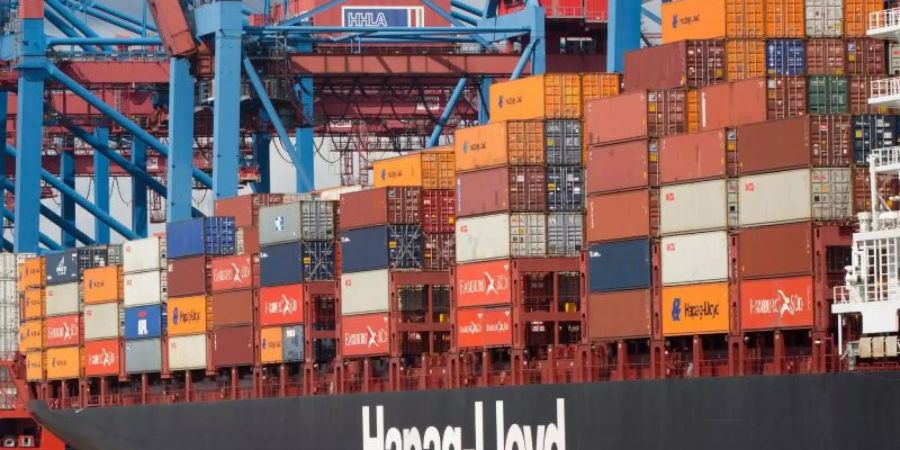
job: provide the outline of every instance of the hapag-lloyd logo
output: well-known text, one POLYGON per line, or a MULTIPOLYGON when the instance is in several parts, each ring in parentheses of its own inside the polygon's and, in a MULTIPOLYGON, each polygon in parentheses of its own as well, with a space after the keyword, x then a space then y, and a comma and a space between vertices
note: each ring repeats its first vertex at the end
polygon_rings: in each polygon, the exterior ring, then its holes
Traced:
POLYGON ((778 315, 782 318, 789 316, 793 316, 802 312, 805 310, 805 300, 801 295, 793 294, 789 295, 785 294, 783 290, 778 289, 774 296, 770 298, 754 298, 750 299, 750 313, 762 315, 778 315))
POLYGON ((387 343, 388 341, 388 333, 383 327, 376 330, 369 326, 367 326, 365 332, 349 333, 345 334, 344 339, 345 346, 350 347, 364 346, 367 348, 377 348, 387 343))
MULTIPOLYGON (((369 406, 362 406, 362 450, 388 450, 411 449, 446 450, 490 450, 486 447, 483 402, 474 402, 474 439, 473 446, 463 447, 463 427, 450 424, 446 425, 441 432, 441 426, 428 426, 422 433, 418 427, 403 428, 391 427, 386 430, 384 423, 384 406, 378 405, 375 409, 375 426, 372 430, 369 406)), ((564 398, 556 398, 556 420, 545 425, 532 426, 512 423, 507 427, 504 420, 504 401, 495 401, 495 446, 493 450, 510 450, 514 448, 518 450, 566 450, 565 403, 564 398)))

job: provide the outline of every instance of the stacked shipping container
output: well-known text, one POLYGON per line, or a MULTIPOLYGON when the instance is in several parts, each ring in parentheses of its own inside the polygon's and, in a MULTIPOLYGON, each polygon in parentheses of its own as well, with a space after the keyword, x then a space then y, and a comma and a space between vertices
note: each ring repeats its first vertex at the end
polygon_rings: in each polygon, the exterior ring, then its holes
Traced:
POLYGON ((123 246, 124 296, 124 354, 125 374, 130 375, 162 372, 163 362, 163 339, 167 318, 165 306, 167 302, 167 277, 166 242, 161 236, 127 242, 123 246))

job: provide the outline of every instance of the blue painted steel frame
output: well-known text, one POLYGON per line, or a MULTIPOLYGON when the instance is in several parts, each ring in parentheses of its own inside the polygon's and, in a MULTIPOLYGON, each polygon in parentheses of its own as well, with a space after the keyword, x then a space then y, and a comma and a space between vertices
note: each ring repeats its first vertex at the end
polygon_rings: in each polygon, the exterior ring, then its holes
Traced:
MULTIPOLYGON (((132 194, 131 198, 132 218, 132 230, 141 237, 148 237, 148 214, 147 203, 148 187, 146 182, 140 177, 132 176, 132 194)), ((147 167, 146 160, 146 154, 147 144, 137 139, 133 139, 131 151, 131 163, 139 170, 146 172, 147 167)))
POLYGON ((621 72, 623 68, 623 56, 625 52, 640 48, 642 2, 634 0, 609 0, 607 55, 607 71, 621 72))
MULTIPOLYGON (((109 202, 109 193, 110 173, 109 160, 99 151, 94 151, 94 203, 99 210, 108 215, 110 213, 109 202)), ((103 244, 108 244, 110 240, 110 227, 98 219, 95 223, 94 239, 103 244)), ((95 136, 98 142, 104 146, 108 146, 109 142, 109 129, 105 127, 95 127, 95 136)))

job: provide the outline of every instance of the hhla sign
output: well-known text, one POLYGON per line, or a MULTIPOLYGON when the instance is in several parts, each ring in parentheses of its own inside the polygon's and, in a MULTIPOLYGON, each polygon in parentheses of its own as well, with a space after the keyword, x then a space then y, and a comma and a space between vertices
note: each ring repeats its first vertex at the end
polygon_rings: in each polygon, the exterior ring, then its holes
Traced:
POLYGON ((429 426, 423 431, 416 427, 402 429, 395 427, 385 429, 384 418, 384 406, 378 405, 375 409, 375 430, 370 427, 370 407, 362 406, 363 450, 566 450, 565 425, 565 400, 559 397, 556 401, 556 415, 555 422, 534 426, 515 423, 506 424, 504 420, 504 401, 496 401, 495 418, 496 439, 494 448, 486 447, 485 439, 483 402, 474 402, 474 447, 463 448, 463 427, 453 425, 437 426, 429 426))

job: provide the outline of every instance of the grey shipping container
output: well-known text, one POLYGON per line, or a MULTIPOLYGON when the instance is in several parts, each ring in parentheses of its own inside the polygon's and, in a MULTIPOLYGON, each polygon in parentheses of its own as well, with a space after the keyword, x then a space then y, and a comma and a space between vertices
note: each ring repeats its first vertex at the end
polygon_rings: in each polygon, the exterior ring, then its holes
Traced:
POLYGON ((301 239, 305 241, 334 241, 336 202, 326 201, 304 201, 300 203, 301 207, 301 239))
POLYGON ((523 213, 510 215, 510 251, 513 257, 544 257, 547 253, 547 232, 546 227, 547 215, 541 214, 523 213))
POLYGON ((46 285, 56 285, 69 283, 79 281, 78 260, 76 249, 67 251, 51 253, 46 255, 46 285))
POLYGON ((260 241, 261 245, 302 240, 307 241, 328 241, 334 239, 335 219, 335 202, 327 201, 303 201, 261 208, 259 222, 260 241))
POLYGON ((581 211, 584 207, 584 169, 580 166, 549 166, 547 169, 547 208, 549 212, 574 211, 581 211))
POLYGON ((162 362, 161 339, 159 338, 140 340, 126 341, 125 346, 125 368, 127 374, 159 372, 162 370, 162 362))
POLYGON ((580 213, 552 213, 548 215, 547 224, 547 254, 551 257, 574 257, 578 256, 582 248, 584 232, 584 216, 580 213))
POLYGON ((583 148, 582 145, 582 124, 580 120, 547 120, 545 123, 545 137, 546 159, 547 164, 554 165, 581 165, 583 148))
POLYGON ((262 246, 260 250, 260 286, 274 286, 303 283, 303 266, 301 263, 301 245, 298 241, 280 244, 262 246))
POLYGON ((292 361, 302 361, 304 358, 304 325, 290 325, 283 327, 283 338, 282 343, 283 355, 283 359, 285 362, 292 361))
POLYGON ((456 240, 454 234, 450 233, 434 234, 426 234, 424 236, 423 266, 424 270, 435 271, 449 270, 452 264, 455 260, 455 248, 456 240))
POLYGON ((304 281, 312 281, 335 280, 335 243, 331 241, 325 241, 323 242, 302 242, 302 261, 304 281))
POLYGON ((88 269, 122 264, 122 245, 96 245, 78 248, 77 252, 78 256, 78 266, 79 274, 83 274, 84 270, 88 269))
POLYGON ((591 292, 601 292, 649 288, 651 280, 651 268, 650 243, 648 239, 633 240, 613 242, 591 245, 587 252, 588 264, 589 288, 591 292))
POLYGON ((363 228, 343 232, 341 238, 341 267, 343 273, 348 273, 384 269, 421 269, 423 261, 423 239, 420 225, 384 225, 380 226, 363 228))

